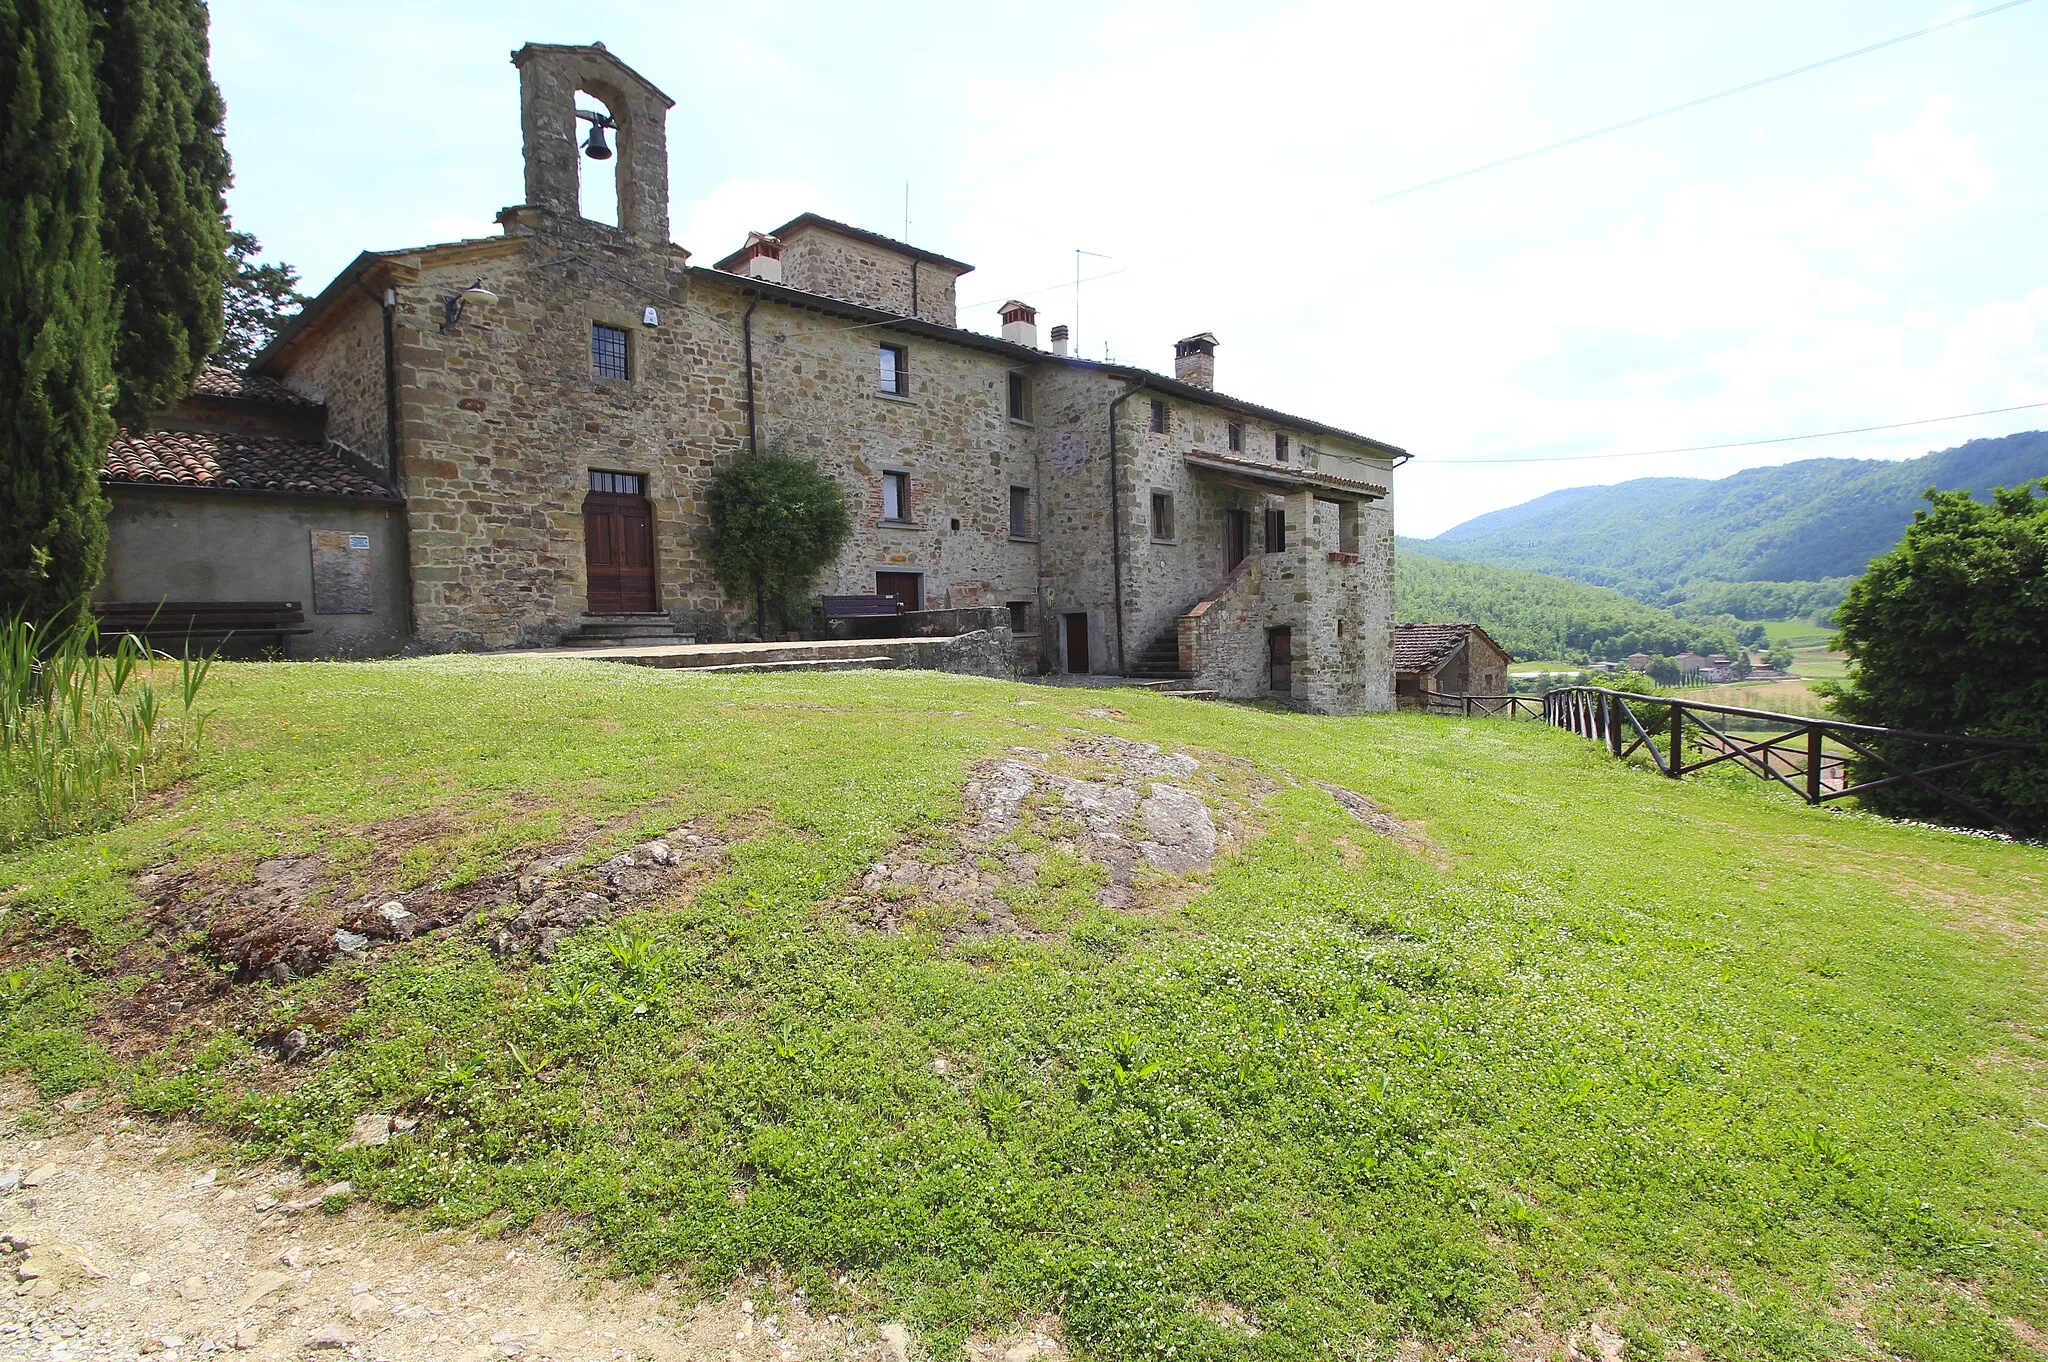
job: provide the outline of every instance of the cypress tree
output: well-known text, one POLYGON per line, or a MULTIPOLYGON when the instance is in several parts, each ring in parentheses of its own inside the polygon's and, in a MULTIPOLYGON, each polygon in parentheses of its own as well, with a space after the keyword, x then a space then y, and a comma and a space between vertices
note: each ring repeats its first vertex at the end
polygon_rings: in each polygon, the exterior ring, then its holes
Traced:
POLYGON ((98 581, 106 543, 105 504, 97 479, 111 434, 110 294, 99 232, 102 135, 92 74, 90 21, 81 0, 0 0, 0 611, 46 618, 79 601, 98 581))
POLYGON ((101 119, 107 131, 101 235, 111 269, 116 308, 114 360, 117 383, 116 416, 132 427, 186 396, 199 368, 222 340, 222 290, 229 273, 223 198, 231 173, 223 139, 224 104, 208 65, 207 11, 201 0, 89 0, 93 15, 93 54, 101 119))

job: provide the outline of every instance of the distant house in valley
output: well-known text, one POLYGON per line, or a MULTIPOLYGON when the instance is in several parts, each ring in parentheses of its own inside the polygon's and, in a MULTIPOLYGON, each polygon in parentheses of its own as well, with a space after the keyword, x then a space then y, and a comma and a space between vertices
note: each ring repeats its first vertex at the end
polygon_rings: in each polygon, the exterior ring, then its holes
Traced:
POLYGON ((1641 673, 1646 672, 1654 659, 1651 655, 1645 652, 1636 652, 1623 659, 1623 665, 1633 671, 1641 673))
POLYGON ((1709 671, 1713 664, 1710 658, 1692 651, 1686 651, 1676 655, 1672 660, 1682 676, 1696 675, 1709 671))
POLYGON ((1422 707, 1430 695, 1504 695, 1508 667, 1513 659, 1475 623, 1397 625, 1395 631, 1394 654, 1397 705, 1410 708, 1422 707))

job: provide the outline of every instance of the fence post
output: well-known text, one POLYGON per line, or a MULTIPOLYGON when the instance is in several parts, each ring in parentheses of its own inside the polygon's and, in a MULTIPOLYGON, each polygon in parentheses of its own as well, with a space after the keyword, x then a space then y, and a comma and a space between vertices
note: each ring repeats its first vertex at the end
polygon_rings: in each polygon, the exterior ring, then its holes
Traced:
POLYGON ((1608 744, 1612 755, 1617 759, 1622 756, 1622 738, 1621 715, 1624 703, 1619 696, 1610 695, 1606 697, 1608 702, 1608 744))
POLYGON ((1680 702, 1672 700, 1671 707, 1669 745, 1670 749, 1667 775, 1675 778, 1682 774, 1682 740, 1683 708, 1680 702))
POLYGON ((1822 790, 1821 782, 1823 733, 1819 725, 1811 725, 1807 731, 1806 801, 1816 805, 1820 803, 1822 790))

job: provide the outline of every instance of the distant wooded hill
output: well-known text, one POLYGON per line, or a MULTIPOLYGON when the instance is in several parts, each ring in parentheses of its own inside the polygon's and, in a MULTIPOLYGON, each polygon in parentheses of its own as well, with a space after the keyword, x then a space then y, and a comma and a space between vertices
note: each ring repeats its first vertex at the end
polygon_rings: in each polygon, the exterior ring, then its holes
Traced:
POLYGON ((1609 486, 1566 489, 1466 522, 1419 546, 1435 556, 1535 570, 1617 589, 1647 603, 1680 604, 1693 611, 1727 611, 1749 618, 1785 618, 1833 605, 1871 558, 1893 547, 1910 521, 1925 488, 1965 489, 1984 499, 1990 490, 2048 476, 2048 431, 1981 440, 1907 461, 1816 459, 1740 472, 1722 479, 1644 478, 1609 486))
POLYGON ((1395 567, 1395 615, 1400 622, 1476 622, 1517 659, 1582 661, 1621 658, 1638 651, 1669 656, 1689 649, 1708 653, 1732 650, 1738 642, 1735 623, 1725 619, 1688 619, 1611 590, 1531 571, 1443 559, 1429 553, 1430 545, 1397 539, 1395 567))

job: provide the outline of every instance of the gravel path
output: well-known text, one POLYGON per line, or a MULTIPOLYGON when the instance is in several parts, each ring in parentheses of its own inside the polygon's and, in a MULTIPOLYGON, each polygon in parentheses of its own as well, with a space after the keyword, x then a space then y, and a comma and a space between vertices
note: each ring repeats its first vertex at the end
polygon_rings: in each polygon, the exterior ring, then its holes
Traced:
MULTIPOLYGON (((0 1134, 0 1252, 8 1289, 0 1298, 0 1360, 176 1359, 385 1359, 389 1362, 612 1362, 616 1359, 696 1359, 749 1362, 866 1358, 902 1362, 917 1351, 900 1325, 856 1325, 807 1312, 798 1298, 766 1288, 692 1305, 673 1292, 604 1282, 533 1239, 486 1242, 452 1231, 422 1232, 399 1219, 357 1206, 332 1214, 318 1205, 323 1188, 277 1167, 208 1166, 195 1131, 122 1122, 95 1127, 65 1119, 38 1136, 0 1134)), ((1005 1362, 1064 1356, 1051 1338, 1035 1336, 970 1346, 971 1356, 1005 1362)), ((0 1122, 26 1104, 7 1101, 0 1122)))

